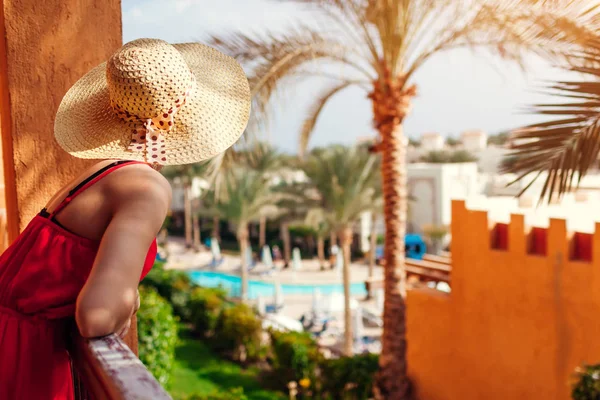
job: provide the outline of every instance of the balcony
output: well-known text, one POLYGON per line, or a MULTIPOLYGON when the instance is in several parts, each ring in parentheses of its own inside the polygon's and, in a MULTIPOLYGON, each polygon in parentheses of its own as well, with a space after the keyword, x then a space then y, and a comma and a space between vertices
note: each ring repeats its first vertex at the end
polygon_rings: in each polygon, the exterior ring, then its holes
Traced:
MULTIPOLYGON (((172 399, 169 395, 146 368, 131 349, 136 350, 137 342, 135 328, 126 341, 121 340, 117 335, 113 334, 102 338, 86 339, 80 336, 75 326, 71 331, 69 352, 72 360, 75 400, 137 400, 142 399, 165 400, 172 399)), ((134 327, 135 321, 131 321, 134 327)))

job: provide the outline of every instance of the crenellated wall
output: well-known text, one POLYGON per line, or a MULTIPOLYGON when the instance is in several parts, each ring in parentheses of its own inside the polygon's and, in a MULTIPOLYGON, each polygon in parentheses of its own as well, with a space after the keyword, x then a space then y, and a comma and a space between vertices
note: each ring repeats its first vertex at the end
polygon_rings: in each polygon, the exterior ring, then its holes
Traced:
POLYGON ((494 226, 485 212, 467 210, 463 201, 454 201, 452 207, 452 293, 448 294, 426 289, 409 291, 407 302, 407 323, 409 371, 418 399, 427 400, 483 399, 490 400, 569 399, 573 370, 583 363, 600 362, 600 223, 592 235, 568 233, 565 220, 551 220, 548 229, 527 229, 522 216, 512 215, 510 224, 494 226))

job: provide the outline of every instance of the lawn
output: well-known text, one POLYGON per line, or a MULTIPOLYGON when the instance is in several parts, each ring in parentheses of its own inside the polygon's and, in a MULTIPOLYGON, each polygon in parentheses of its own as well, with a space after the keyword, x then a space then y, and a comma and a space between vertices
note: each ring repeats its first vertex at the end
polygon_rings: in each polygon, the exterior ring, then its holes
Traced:
POLYGON ((201 394, 209 394, 235 388, 242 387, 249 400, 285 400, 287 397, 280 393, 267 390, 261 387, 259 380, 259 370, 255 368, 244 369, 236 364, 221 358, 210 349, 204 342, 191 337, 189 330, 180 325, 179 332, 180 339, 176 349, 176 358, 171 383, 171 395, 176 399, 183 399, 187 395, 194 393, 201 394))

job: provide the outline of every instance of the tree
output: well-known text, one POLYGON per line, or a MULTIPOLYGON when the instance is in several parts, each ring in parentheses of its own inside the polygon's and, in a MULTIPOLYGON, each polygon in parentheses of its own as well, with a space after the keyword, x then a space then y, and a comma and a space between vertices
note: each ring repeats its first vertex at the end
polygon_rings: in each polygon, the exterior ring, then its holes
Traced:
POLYGON ((316 234, 317 238, 317 255, 319 263, 320 269, 323 270, 325 269, 325 238, 331 231, 322 209, 318 208, 312 208, 307 214, 305 220, 305 224, 314 230, 316 234))
POLYGON ((421 141, 418 139, 417 139, 410 137, 409 140, 409 145, 417 148, 421 146, 421 141))
POLYGON ((490 135, 488 138, 488 144, 490 145, 503 146, 508 142, 510 134, 509 132, 501 132, 494 135, 490 135))
POLYGON ((230 170, 224 178, 224 189, 227 196, 227 200, 214 203, 214 210, 220 217, 236 224, 236 235, 240 249, 242 286, 241 291, 241 297, 243 301, 248 299, 248 268, 246 255, 249 244, 249 234, 248 227, 249 223, 258 221, 265 208, 268 208, 273 201, 273 196, 268 178, 261 172, 241 167, 230 170))
MULTIPOLYGON (((267 178, 272 177, 277 172, 277 168, 283 165, 286 157, 273 148, 270 144, 263 142, 257 142, 249 148, 239 152, 237 156, 237 162, 243 164, 248 168, 265 174, 267 178)), ((266 236, 267 214, 266 210, 259 216, 259 248, 262 248, 266 243, 266 236)))
POLYGON ((591 168, 597 167, 600 151, 600 35, 596 35, 588 43, 583 52, 574 52, 571 57, 569 70, 583 74, 583 80, 558 82, 551 86, 554 94, 564 98, 555 104, 537 104, 532 110, 543 115, 550 115, 553 119, 528 126, 513 132, 510 142, 511 151, 502 162, 501 168, 503 172, 515 173, 519 175, 513 183, 523 179, 530 179, 520 193, 524 193, 543 173, 547 172, 540 197, 540 201, 546 199, 550 201, 556 196, 560 197, 577 186, 591 168))
POLYGON ((446 136, 446 144, 449 146, 454 147, 460 144, 461 142, 460 140, 452 136, 448 136, 447 138, 446 136))
POLYGON ((344 324, 345 328, 344 349, 347 355, 353 355, 352 322, 350 304, 351 297, 350 290, 350 277, 351 247, 353 236, 353 227, 363 213, 373 208, 374 194, 373 182, 378 176, 375 157, 366 152, 354 148, 334 147, 328 151, 309 157, 303 166, 303 170, 310 180, 311 185, 319 193, 321 218, 335 231, 339 232, 343 258, 343 278, 345 302, 344 324))
POLYGON ((443 151, 431 151, 421 158, 421 162, 432 163, 457 163, 474 162, 478 160, 478 158, 469 152, 465 150, 458 150, 453 152, 443 151))
POLYGON ((275 204, 277 208, 276 218, 279 222, 281 238, 283 242, 283 255, 285 266, 288 267, 291 257, 291 239, 289 230, 290 224, 300 224, 304 222, 310 209, 314 207, 315 200, 314 197, 315 193, 311 191, 306 182, 296 182, 289 180, 282 179, 273 189, 278 196, 275 204))
POLYGON ((200 243, 199 228, 194 229, 197 222, 197 212, 194 208, 194 202, 192 198, 192 182, 195 177, 200 177, 207 173, 208 163, 199 163, 197 164, 191 164, 176 166, 168 166, 161 171, 164 176, 171 180, 177 178, 181 179, 183 185, 184 197, 184 213, 185 239, 186 247, 190 248, 196 243, 200 243))
POLYGON ((253 97, 253 125, 261 125, 268 117, 272 96, 280 87, 301 83, 302 79, 317 76, 331 77, 332 83, 316 96, 303 124, 300 139, 301 152, 306 148, 311 134, 326 103, 337 94, 352 86, 363 88, 369 93, 373 109, 373 120, 380 142, 372 150, 382 152, 382 172, 386 229, 385 248, 385 304, 380 367, 376 387, 377 397, 394 400, 407 398, 409 386, 406 371, 405 309, 406 275, 404 265, 404 241, 407 201, 405 155, 406 140, 401 126, 411 107, 411 100, 417 92, 412 81, 417 71, 433 56, 443 51, 459 47, 482 47, 510 60, 523 61, 522 56, 529 50, 545 56, 556 56, 581 41, 592 29, 582 27, 569 16, 592 18, 582 10, 581 2, 570 1, 566 4, 543 0, 289 0, 306 5, 322 16, 326 30, 319 30, 307 25, 285 31, 249 36, 241 32, 225 37, 214 37, 212 42, 244 64, 248 73, 253 97), (333 76, 326 71, 333 66, 338 73, 333 76))

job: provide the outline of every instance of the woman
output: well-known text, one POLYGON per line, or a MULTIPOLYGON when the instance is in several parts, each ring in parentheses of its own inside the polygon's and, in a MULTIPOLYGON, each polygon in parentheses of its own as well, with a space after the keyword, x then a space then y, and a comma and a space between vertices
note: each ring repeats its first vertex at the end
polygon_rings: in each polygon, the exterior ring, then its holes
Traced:
POLYGON ((0 399, 73 399, 73 392, 66 340, 68 323, 74 316, 81 335, 94 338, 113 333, 126 334, 131 316, 137 309, 137 284, 150 270, 156 255, 156 236, 169 208, 171 196, 169 184, 157 171, 162 165, 188 164, 206 160, 226 150, 240 137, 248 120, 250 104, 248 83, 240 66, 232 59, 206 46, 195 44, 170 45, 160 40, 142 39, 127 43, 106 62, 89 72, 68 91, 59 108, 55 123, 55 138, 64 150, 76 157, 103 160, 87 170, 54 196, 0 259, 0 399))

